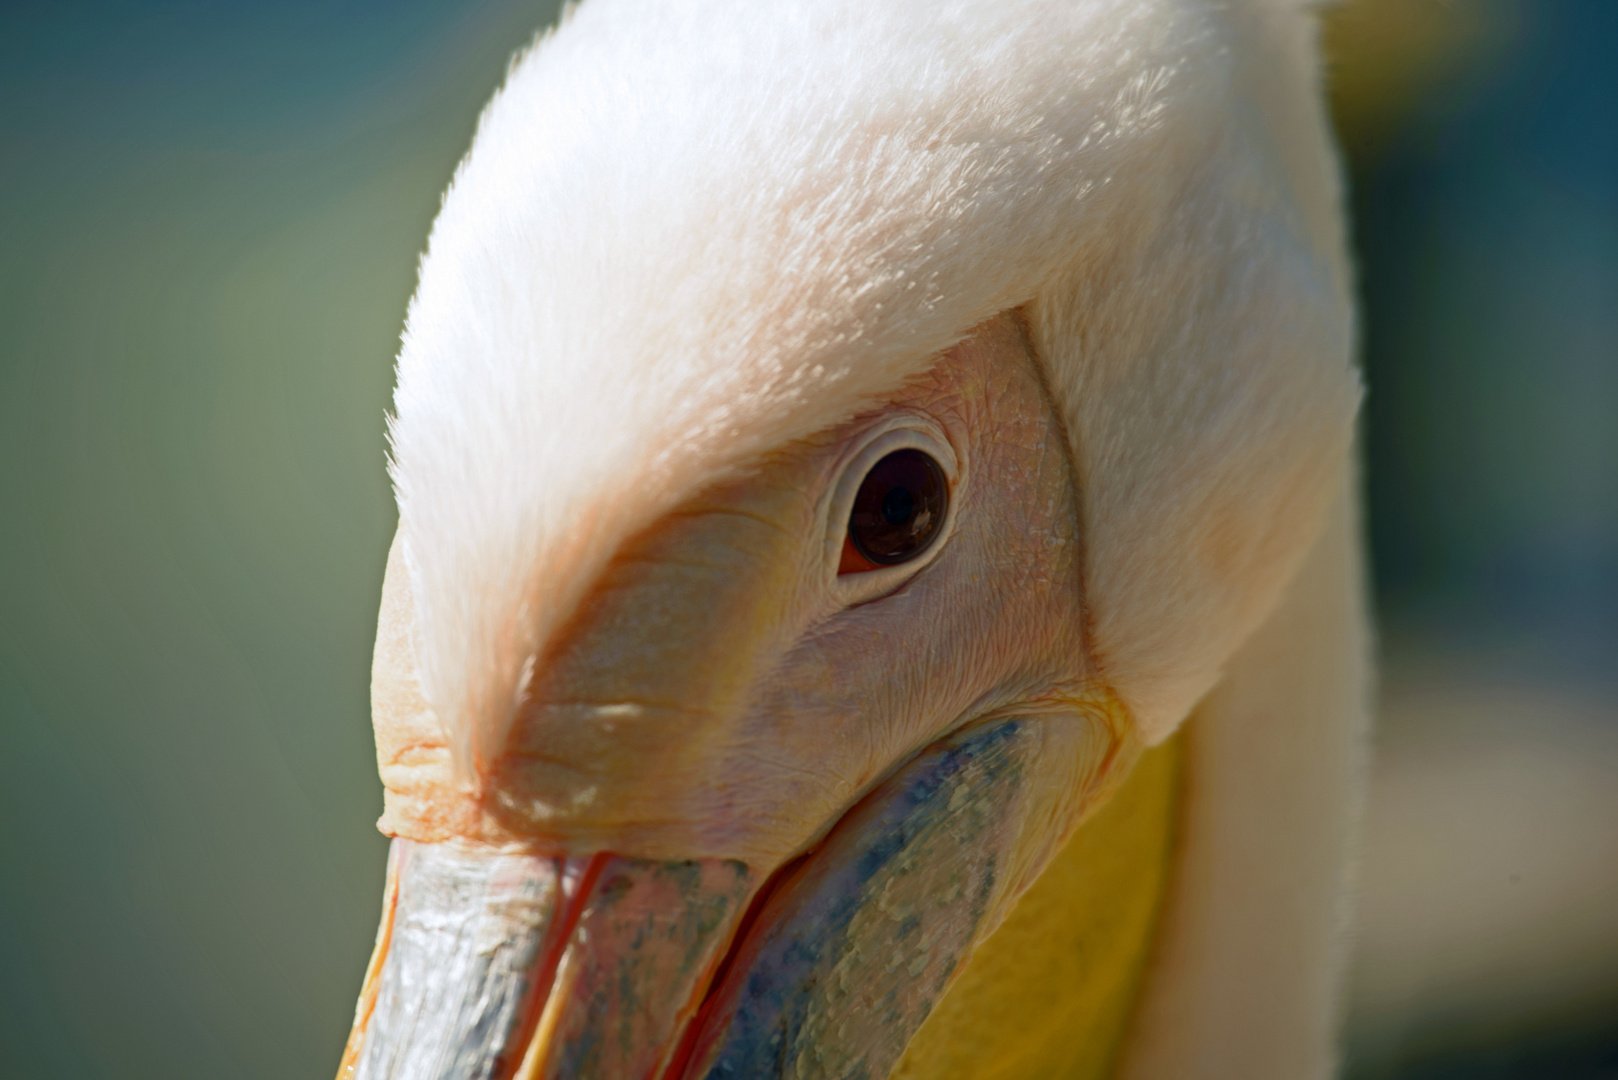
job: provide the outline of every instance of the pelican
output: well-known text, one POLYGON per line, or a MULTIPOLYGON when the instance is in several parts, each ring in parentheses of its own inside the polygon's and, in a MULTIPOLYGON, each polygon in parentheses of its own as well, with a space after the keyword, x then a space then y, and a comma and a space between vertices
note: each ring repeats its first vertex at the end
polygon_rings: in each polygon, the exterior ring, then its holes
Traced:
POLYGON ((443 200, 406 320, 389 433, 399 524, 385 574, 372 677, 373 720, 391 845, 381 924, 340 1068, 342 1078, 1066 1078, 1304 1080, 1329 1076, 1368 679, 1351 450, 1359 390, 1337 166, 1323 109, 1314 17, 1303 0, 586 0, 513 62, 443 200))

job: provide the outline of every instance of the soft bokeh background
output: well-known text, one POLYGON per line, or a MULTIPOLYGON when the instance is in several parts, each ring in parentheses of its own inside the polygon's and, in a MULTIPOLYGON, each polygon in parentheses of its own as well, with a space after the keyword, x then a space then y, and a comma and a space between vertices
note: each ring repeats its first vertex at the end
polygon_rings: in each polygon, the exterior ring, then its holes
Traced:
MULTIPOLYGON (((392 510, 382 466, 382 413, 416 258, 443 187, 508 56, 555 12, 551 0, 257 0, 120 3, 103 1, 0 8, 0 1076, 23 1078, 321 1077, 334 1067, 377 916, 385 846, 371 826, 380 805, 366 714, 368 652, 392 510)), ((1345 142, 1365 300, 1367 481, 1387 679, 1364 860, 1365 896, 1350 1001, 1349 1064, 1354 1078, 1572 1080, 1618 1077, 1618 195, 1618 5, 1608 0, 1353 0, 1330 16, 1335 105, 1345 142)))

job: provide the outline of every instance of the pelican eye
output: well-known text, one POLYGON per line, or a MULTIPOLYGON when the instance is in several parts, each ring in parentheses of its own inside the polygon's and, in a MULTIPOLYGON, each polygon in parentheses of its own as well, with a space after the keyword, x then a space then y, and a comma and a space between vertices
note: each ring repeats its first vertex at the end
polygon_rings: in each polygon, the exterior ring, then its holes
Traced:
MULTIPOLYGON (((948 504, 948 483, 941 465, 922 450, 905 448, 881 457, 865 476, 854 499, 848 527, 848 543, 871 568, 903 563, 925 552, 944 526, 948 504)), ((845 570, 863 568, 844 559, 845 570)))

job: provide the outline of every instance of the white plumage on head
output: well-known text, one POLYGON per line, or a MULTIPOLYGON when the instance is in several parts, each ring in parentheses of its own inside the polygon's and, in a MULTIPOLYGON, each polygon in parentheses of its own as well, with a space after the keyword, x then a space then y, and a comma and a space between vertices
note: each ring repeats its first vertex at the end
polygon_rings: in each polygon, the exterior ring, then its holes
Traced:
POLYGON ((1108 680, 1152 740, 1169 733, 1280 592, 1335 487, 1357 397, 1334 175, 1311 69, 1264 63, 1266 86, 1252 86, 1247 61, 1309 31, 1292 4, 1094 0, 815 2, 591 0, 518 60, 485 114, 432 233, 399 359, 392 469, 418 616, 420 679, 467 778, 497 756, 527 673, 623 540, 687 496, 773 447, 843 420, 919 371, 971 327, 1000 311, 1021 306, 1067 424, 1079 469, 1093 640, 1108 680))

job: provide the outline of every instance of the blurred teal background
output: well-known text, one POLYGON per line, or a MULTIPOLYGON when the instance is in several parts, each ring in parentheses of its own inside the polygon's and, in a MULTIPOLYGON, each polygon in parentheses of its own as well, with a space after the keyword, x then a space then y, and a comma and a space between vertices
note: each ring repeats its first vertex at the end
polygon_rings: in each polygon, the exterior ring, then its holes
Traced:
MULTIPOLYGON (((367 708, 368 654, 393 511, 383 469, 382 419, 413 269, 442 190, 509 55, 555 14, 553 2, 10 3, 0 10, 0 1076, 23 1078, 323 1077, 334 1069, 376 923, 385 855, 367 708)), ((1365 914, 1354 969, 1348 1060, 1356 1078, 1618 1078, 1618 219, 1618 6, 1607 0, 1355 0, 1331 16, 1330 43, 1365 295, 1367 484, 1388 677, 1367 841, 1365 914)))
POLYGON ((383 468, 383 411, 414 266, 443 188, 510 56, 555 10, 536 3, 195 2, 7 5, 0 17, 0 203, 0 1075, 11 1078, 328 1076, 334 1071, 378 915, 386 841, 373 829, 381 801, 368 725, 368 658, 393 510, 383 468))
POLYGON ((1381 627, 1384 687, 1363 861, 1363 893, 1350 999, 1349 1062, 1354 1080, 1611 1080, 1618 1077, 1618 62, 1618 5, 1606 0, 1355 0, 1332 14, 1327 40, 1338 68, 1334 101, 1345 143, 1363 300, 1369 524, 1381 627))

